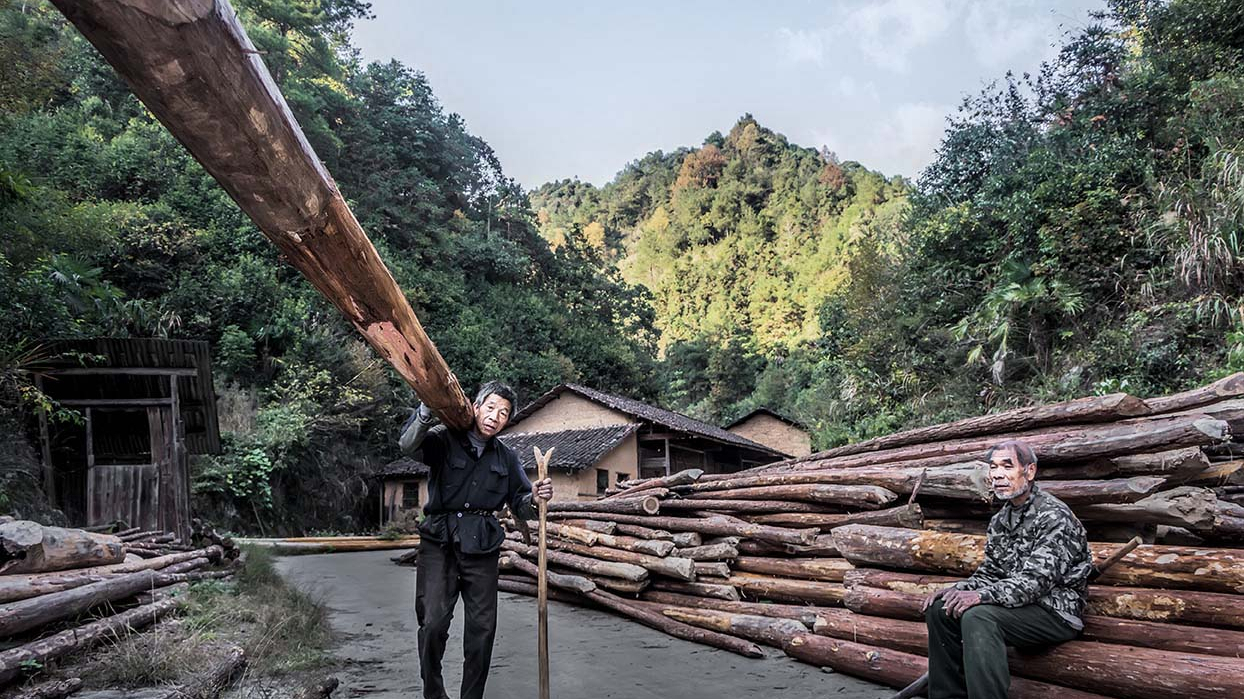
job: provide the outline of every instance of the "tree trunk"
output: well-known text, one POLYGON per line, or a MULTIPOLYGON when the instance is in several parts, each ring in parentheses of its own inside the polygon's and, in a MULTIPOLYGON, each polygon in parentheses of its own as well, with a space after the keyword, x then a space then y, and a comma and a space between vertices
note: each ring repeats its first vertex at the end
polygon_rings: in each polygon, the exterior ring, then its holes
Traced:
POLYGON ((798 633, 805 633, 808 629, 798 621, 789 619, 734 613, 708 609, 695 609, 680 607, 666 607, 662 611, 668 617, 691 625, 746 639, 761 644, 782 648, 787 639, 798 633))
POLYGON ((125 559, 124 546, 120 539, 112 535, 92 533, 81 530, 44 526, 31 521, 15 520, 0 524, 0 574, 7 575, 45 572, 123 563, 125 559))
POLYGON ((731 566, 735 569, 741 571, 783 577, 834 582, 842 582, 845 573, 854 567, 843 558, 777 558, 742 556, 732 561, 731 566))
POLYGON ((463 430, 472 423, 472 408, 469 400, 420 324, 408 302, 305 137, 229 3, 192 0, 137 0, 121 3, 104 0, 55 0, 55 4, 129 84, 138 97, 219 183, 293 265, 336 306, 382 357, 389 361, 423 401, 448 424, 463 430))
MULTIPOLYGON (((924 570, 950 574, 968 575, 975 571, 983 559, 984 537, 862 525, 849 525, 834 530, 833 536, 842 555, 858 567, 877 566, 891 568, 924 570)), ((1244 553, 1229 549, 1172 546, 1142 545, 1114 565, 1097 580, 1099 584, 1162 587, 1244 594, 1244 553)), ((1095 557, 1102 561, 1119 547, 1115 544, 1090 544, 1095 557)))
POLYGON ((669 488, 691 484, 698 480, 704 473, 702 469, 687 469, 664 477, 642 480, 628 480, 620 484, 623 490, 615 495, 609 495, 604 499, 608 499, 646 490, 660 488, 669 488))
POLYGON ((694 563, 694 568, 697 579, 707 577, 726 578, 732 573, 729 564, 722 562, 698 561, 694 563))
POLYGON ((728 612, 796 620, 809 629, 814 629, 824 608, 802 605, 795 605, 734 601, 710 598, 649 589, 642 594, 642 599, 680 607, 702 609, 713 609, 728 612))
POLYGON ((659 557, 664 557, 670 555, 676 547, 673 541, 643 539, 621 535, 615 536, 600 534, 596 544, 617 549, 659 557))
POLYGON ((561 521, 564 525, 576 527, 604 534, 614 534, 617 528, 617 524, 613 522, 605 522, 583 519, 568 519, 561 521))
POLYGON ((576 513, 575 518, 589 518, 610 520, 615 519, 608 515, 655 515, 659 511, 660 501, 654 497, 646 496, 619 500, 573 501, 559 501, 555 500, 548 503, 550 516, 554 513, 576 513), (607 513, 602 517, 594 517, 600 513, 607 513))
MULTIPOLYGON (((710 499, 697 498, 693 499, 669 500, 661 502, 661 510, 666 513, 678 513, 705 510, 719 510, 737 513, 811 513, 825 514, 838 513, 842 507, 814 503, 785 500, 710 499)), ((732 499, 734 494, 730 493, 732 499)))
MULTIPOLYGON (((616 515, 611 518, 621 524, 631 524, 648 525, 672 531, 688 531, 717 536, 736 536, 780 543, 786 543, 807 545, 815 542, 818 532, 814 529, 792 529, 758 525, 722 517, 715 517, 700 519, 652 516, 616 515)), ((610 515, 600 515, 594 518, 608 517, 610 515)), ((550 515, 556 519, 560 517, 550 515)))
POLYGON ((694 562, 689 558, 659 557, 601 546, 586 546, 569 542, 557 541, 549 541, 550 546, 558 550, 594 559, 627 563, 642 567, 651 572, 686 581, 695 580, 694 562))
POLYGON ((736 559, 739 554, 737 547, 732 545, 721 543, 675 550, 675 555, 695 561, 718 561, 736 559))
POLYGON ((769 556, 773 555, 800 556, 839 557, 838 552, 832 536, 828 534, 818 535, 816 540, 810 545, 776 544, 761 541, 749 540, 742 541, 737 547, 741 554, 757 556, 769 556))
POLYGON ((1198 447, 1188 447, 1174 450, 1101 458, 1085 462, 1053 466, 1038 466, 1040 480, 1071 480, 1142 476, 1160 476, 1181 481, 1183 474, 1192 475, 1205 469, 1209 462, 1204 452, 1198 447))
POLYGON ((1124 418, 1148 414, 1152 409, 1146 402, 1122 393, 1104 396, 1083 398, 1067 402, 1027 407, 941 424, 909 430, 831 449, 815 454, 812 458, 826 458, 877 451, 898 447, 972 436, 1026 431, 1046 426, 1109 422, 1124 418))
MULTIPOLYGON (((589 592, 596 588, 595 584, 583 576, 564 574, 548 571, 548 581, 550 585, 581 594, 589 592)), ((508 552, 499 557, 499 568, 507 570, 516 570, 534 579, 538 577, 538 568, 514 552, 508 552)))
POLYGON ((794 484, 739 488, 728 491, 717 491, 697 492, 688 497, 688 501, 720 499, 747 500, 763 500, 768 499, 801 501, 840 506, 856 509, 878 509, 895 501, 898 497, 895 493, 879 486, 849 485, 794 484))
POLYGON ((1160 397, 1150 398, 1144 401, 1154 414, 1174 412, 1198 407, 1237 397, 1244 396, 1244 373, 1237 372, 1206 386, 1200 387, 1187 391, 1160 397))
POLYGON ((606 524, 613 524, 617 534, 652 540, 667 540, 672 541, 674 533, 654 528, 631 523, 610 522, 606 524))
POLYGON ((153 623, 181 605, 185 599, 174 597, 132 609, 7 650, 0 651, 0 685, 11 682, 29 665, 43 664, 69 653, 88 649, 104 641, 113 641, 153 623))
POLYGON ((1158 477, 1134 477, 1133 478, 1106 480, 1079 480, 1045 481, 1040 487, 1069 505, 1132 503, 1151 495, 1165 485, 1165 479, 1158 477))
POLYGON ((587 598, 605 607, 653 628, 673 636, 734 652, 747 657, 759 658, 765 656, 760 648, 751 643, 726 635, 691 626, 665 617, 660 610, 662 606, 649 603, 629 603, 613 595, 598 590, 586 595, 587 598))
POLYGON ((978 461, 924 469, 916 468, 844 468, 788 473, 761 474, 750 476, 701 482, 690 487, 690 491, 698 494, 721 491, 730 491, 730 498, 746 499, 738 494, 738 490, 757 487, 814 484, 881 487, 899 495, 909 495, 917 483, 923 479, 920 493, 950 498, 989 501, 993 498, 988 472, 988 464, 978 461))
POLYGON ((827 532, 836 527, 854 523, 913 528, 923 528, 923 515, 919 505, 912 504, 907 506, 849 514, 784 513, 760 515, 744 515, 746 520, 759 524, 804 527, 818 527, 823 532, 827 532))
MULTIPOLYGON (((555 550, 551 550, 547 552, 549 562, 563 567, 595 575, 619 578, 636 582, 647 579, 649 573, 645 568, 628 563, 604 561, 555 550)), ((529 559, 536 558, 536 547, 509 540, 502 543, 503 548, 517 553, 529 559)))
POLYGON ((146 589, 151 589, 155 584, 156 572, 148 570, 125 575, 79 587, 7 604, 0 606, 0 637, 11 636, 63 619, 77 615, 98 605, 131 597, 146 589))
POLYGON ((654 579, 650 586, 649 590, 728 601, 740 601, 740 596, 737 589, 731 585, 724 583, 683 582, 670 580, 654 579))
POLYGON ((727 578, 727 583, 733 586, 746 595, 755 598, 764 598, 782 602, 803 603, 821 605, 841 605, 846 590, 843 584, 766 576, 746 573, 737 573, 727 578))
POLYGON ((1185 486, 1157 493, 1131 504, 1085 504, 1074 507, 1076 515, 1082 520, 1132 523, 1137 524, 1161 524, 1201 531, 1212 530, 1216 514, 1217 499, 1210 489, 1185 486))
POLYGON ((121 575, 146 570, 160 570, 188 561, 203 558, 219 560, 223 553, 218 545, 189 552, 181 552, 151 559, 49 573, 0 576, 0 604, 40 596, 98 582, 121 575))

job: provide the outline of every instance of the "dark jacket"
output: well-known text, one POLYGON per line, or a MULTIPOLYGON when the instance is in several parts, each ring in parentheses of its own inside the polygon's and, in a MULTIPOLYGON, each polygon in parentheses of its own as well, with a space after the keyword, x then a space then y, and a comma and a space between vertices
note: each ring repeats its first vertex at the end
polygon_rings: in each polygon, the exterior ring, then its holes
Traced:
POLYGON ((444 425, 432 428, 416 414, 404 429, 401 444, 403 452, 415 456, 429 467, 428 500, 424 508, 425 517, 419 528, 421 537, 440 544, 454 544, 462 554, 484 554, 498 552, 504 539, 504 532, 497 518, 490 513, 508 505, 515 516, 527 519, 535 517, 531 485, 514 451, 496 438, 489 439, 478 458, 466 432, 449 431, 444 425))

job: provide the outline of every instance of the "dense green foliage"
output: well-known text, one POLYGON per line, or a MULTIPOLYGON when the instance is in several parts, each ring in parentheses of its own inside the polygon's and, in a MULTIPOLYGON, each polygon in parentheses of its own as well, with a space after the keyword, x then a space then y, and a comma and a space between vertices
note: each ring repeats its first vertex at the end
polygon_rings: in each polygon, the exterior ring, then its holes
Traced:
MULTIPOLYGON (((38 399, 16 367, 38 357, 38 342, 47 338, 121 335, 199 338, 212 343, 227 452, 201 461, 195 479, 200 505, 233 527, 291 529, 307 524, 348 529, 375 516, 373 469, 395 456, 394 433, 414 397, 329 305, 277 253, 220 188, 131 94, 88 44, 47 3, 0 1, 0 220, 5 242, 0 257, 0 379, 10 419, 13 405, 38 399)), ((650 396, 655 339, 651 312, 641 292, 620 282, 588 247, 564 246, 554 252, 539 236, 524 193, 504 172, 488 145, 470 134, 459 117, 442 111, 423 76, 398 63, 364 65, 348 42, 349 24, 369 11, 357 0, 245 0, 235 3, 291 107, 437 344, 468 390, 491 377, 510 380, 527 399, 560 381, 575 380, 650 396)))
POLYGON ((791 145, 744 116, 725 139, 714 133, 701 148, 652 154, 632 164, 602 189, 571 180, 546 185, 531 196, 544 234, 553 244, 578 237, 619 259, 626 279, 652 290, 664 349, 662 390, 665 401, 711 420, 725 420, 761 404, 805 420, 821 445, 1018 404, 1122 389, 1143 395, 1179 388, 1244 366, 1241 259, 1244 230, 1244 64, 1244 4, 1236 0, 1120 1, 1087 28, 1067 36, 1059 56, 1032 75, 1008 76, 966 101, 953 117, 934 160, 911 189, 852 164, 791 145))

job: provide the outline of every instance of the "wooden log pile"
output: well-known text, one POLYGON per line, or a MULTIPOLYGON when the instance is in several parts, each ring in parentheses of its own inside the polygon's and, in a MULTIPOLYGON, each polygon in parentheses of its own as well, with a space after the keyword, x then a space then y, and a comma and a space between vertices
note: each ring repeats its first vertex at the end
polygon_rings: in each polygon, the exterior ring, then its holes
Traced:
MULTIPOLYGON (((1037 451, 1039 487, 1068 503, 1086 525, 1098 564, 1136 535, 1143 541, 1090 585, 1085 632, 1058 648, 1012 655, 1013 697, 1097 697, 1244 696, 1244 438, 1244 373, 1195 390, 1147 400, 1119 394, 1026 408, 899 433, 737 473, 711 475, 697 470, 620 484, 596 502, 552 503, 549 514, 550 584, 561 600, 612 610, 674 635, 753 656, 766 645, 798 659, 896 687, 904 687, 927 670, 927 638, 920 605, 926 595, 972 573, 983 558, 985 526, 1001 505, 992 498, 984 452, 999 441, 1024 438, 1037 451)), ((501 589, 534 595, 534 546, 523 543, 517 524, 509 521, 501 589)))
POLYGON ((21 677, 28 669, 42 667, 58 658, 138 631, 177 609, 183 599, 173 592, 195 581, 228 578, 240 568, 239 551, 231 542, 200 523, 195 525, 192 542, 182 542, 173 534, 115 525, 88 530, 47 527, 34 522, 17 520, 0 523, 0 648, 0 687, 21 677))

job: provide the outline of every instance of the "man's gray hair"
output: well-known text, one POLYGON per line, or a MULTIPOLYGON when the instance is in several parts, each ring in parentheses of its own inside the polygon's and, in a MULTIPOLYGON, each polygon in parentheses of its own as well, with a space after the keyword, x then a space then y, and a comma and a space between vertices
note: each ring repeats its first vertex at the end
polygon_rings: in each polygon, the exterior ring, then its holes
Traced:
POLYGON ((1010 440, 991 446, 986 455, 986 461, 992 461, 994 455, 1000 453, 1008 457, 1017 467, 1021 468, 1037 464, 1037 456, 1031 446, 1021 440, 1010 440))
POLYGON ((482 385, 474 401, 475 406, 482 405, 485 400, 491 395, 495 395, 506 400, 510 403, 512 413, 517 411, 517 394, 508 384, 494 380, 486 383, 482 385))

